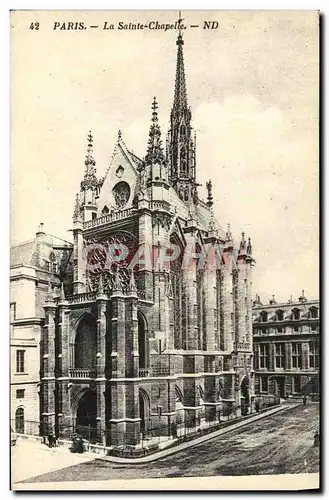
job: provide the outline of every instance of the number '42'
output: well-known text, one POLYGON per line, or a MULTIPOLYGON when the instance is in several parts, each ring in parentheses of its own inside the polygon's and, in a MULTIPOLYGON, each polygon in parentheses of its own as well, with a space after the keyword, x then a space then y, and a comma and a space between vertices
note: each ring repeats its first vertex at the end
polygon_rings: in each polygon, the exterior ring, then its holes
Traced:
POLYGON ((39 30, 39 22, 32 22, 30 25, 30 29, 32 30, 36 29, 34 30, 39 30))

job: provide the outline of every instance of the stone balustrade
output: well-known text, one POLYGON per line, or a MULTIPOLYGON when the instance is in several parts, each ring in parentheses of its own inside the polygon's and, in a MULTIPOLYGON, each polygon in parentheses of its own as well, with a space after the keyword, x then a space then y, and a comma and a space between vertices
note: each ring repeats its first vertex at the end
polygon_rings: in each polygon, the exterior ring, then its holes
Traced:
POLYGON ((69 368, 69 374, 70 378, 79 379, 92 379, 96 378, 97 374, 96 370, 94 369, 75 368, 71 368, 70 370, 69 368))
POLYGON ((135 214, 136 210, 137 209, 131 208, 126 208, 128 209, 117 210, 110 213, 94 219, 87 221, 83 223, 83 229, 88 229, 105 225, 106 224, 115 221, 121 220, 126 218, 135 214))

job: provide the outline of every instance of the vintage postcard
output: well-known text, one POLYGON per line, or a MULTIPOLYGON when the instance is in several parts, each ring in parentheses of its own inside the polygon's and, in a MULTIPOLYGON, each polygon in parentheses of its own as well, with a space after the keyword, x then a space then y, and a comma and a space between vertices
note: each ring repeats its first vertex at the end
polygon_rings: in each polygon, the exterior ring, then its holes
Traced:
POLYGON ((313 11, 42 11, 11 11, 11 259, 10 263, 11 437, 11 487, 15 490, 298 490, 319 488, 320 437, 319 170, 319 12, 313 11))

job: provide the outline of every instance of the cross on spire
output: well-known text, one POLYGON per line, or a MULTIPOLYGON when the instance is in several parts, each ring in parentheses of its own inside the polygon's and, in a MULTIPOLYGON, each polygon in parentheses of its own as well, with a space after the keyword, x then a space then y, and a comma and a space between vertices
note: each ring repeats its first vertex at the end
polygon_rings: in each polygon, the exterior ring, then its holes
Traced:
POLYGON ((153 98, 152 107, 153 113, 157 114, 158 105, 156 99, 156 97, 153 98))
POLYGON ((152 122, 150 127, 148 144, 147 147, 147 153, 145 159, 146 164, 151 164, 158 163, 160 164, 165 162, 165 157, 162 145, 161 134, 160 127, 158 121, 158 111, 157 113, 158 105, 156 97, 154 97, 151 105, 152 111, 152 122))
POLYGON ((89 131, 87 137, 87 152, 85 162, 85 167, 84 180, 82 184, 84 188, 93 186, 97 184, 96 169, 96 162, 94 158, 93 147, 93 136, 91 131, 89 131))

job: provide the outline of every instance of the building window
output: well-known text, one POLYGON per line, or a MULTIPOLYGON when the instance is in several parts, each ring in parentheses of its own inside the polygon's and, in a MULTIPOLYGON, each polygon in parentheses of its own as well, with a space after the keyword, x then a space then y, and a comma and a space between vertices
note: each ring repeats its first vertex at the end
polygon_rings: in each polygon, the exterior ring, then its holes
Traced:
POLYGON ((25 389, 17 389, 16 392, 16 398, 19 399, 23 399, 25 396, 25 389))
POLYGON ((280 344, 282 343, 278 344, 275 344, 275 364, 276 368, 284 368, 284 344, 280 344))
POLYGON ((16 373, 24 373, 25 363, 25 351, 23 350, 17 350, 16 353, 16 373))
POLYGON ((300 318, 300 310, 296 308, 297 309, 293 309, 292 312, 292 316, 294 320, 299 320, 300 318))
POLYGON ((294 332, 298 332, 297 333, 299 332, 299 327, 297 326, 294 327, 294 332))
POLYGON ((263 323, 268 321, 268 313, 266 311, 262 311, 260 314, 261 323, 262 321, 263 323))
POLYGON ((316 307, 311 307, 309 311, 309 317, 313 319, 319 318, 318 317, 318 308, 316 307))
POLYGON ((16 410, 15 417, 15 429, 16 433, 24 434, 24 410, 23 408, 19 408, 16 410))
POLYGON ((316 342, 310 342, 309 347, 309 364, 310 368, 318 368, 319 366, 319 353, 318 346, 316 342))
POLYGON ((284 314, 282 310, 278 310, 276 313, 277 322, 278 321, 283 321, 284 317, 284 314))
POLYGON ((260 368, 267 368, 268 366, 268 348, 267 344, 261 344, 259 347, 259 364, 260 368))
POLYGON ((263 376, 264 377, 260 377, 261 385, 261 392, 268 392, 268 378, 263 376))
POLYGON ((285 333, 285 328, 283 327, 278 327, 278 333, 285 333))
POLYGON ((12 303, 10 303, 10 321, 11 323, 16 320, 16 303, 14 302, 12 303))
POLYGON ((301 344, 299 343, 293 343, 292 346, 292 367, 295 368, 301 368, 301 344))
POLYGON ((268 329, 265 328, 261 329, 261 333, 264 334, 268 333, 267 332, 267 330, 268 329))
POLYGON ((97 213, 96 212, 92 212, 92 220, 96 219, 97 217, 97 213))

